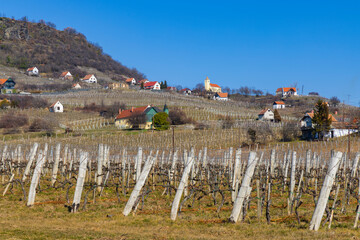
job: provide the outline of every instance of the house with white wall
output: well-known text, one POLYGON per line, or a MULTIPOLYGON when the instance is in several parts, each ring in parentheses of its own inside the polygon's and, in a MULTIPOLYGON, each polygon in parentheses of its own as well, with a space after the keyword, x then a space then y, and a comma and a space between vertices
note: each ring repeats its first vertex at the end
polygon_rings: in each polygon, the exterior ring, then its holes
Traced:
POLYGON ((148 82, 143 85, 144 87, 144 89, 151 90, 161 90, 161 87, 159 82, 155 81, 151 82, 148 82))
POLYGON ((136 83, 136 82, 135 78, 128 78, 128 80, 127 78, 125 82, 130 85, 135 85, 136 83))
POLYGON ((28 68, 27 71, 27 75, 32 76, 38 76, 39 74, 39 69, 38 71, 37 67, 30 67, 32 68, 28 68))
POLYGON ((270 109, 265 109, 261 111, 258 115, 258 120, 269 121, 274 121, 274 114, 272 110, 270 109))
POLYGON ((228 97, 228 93, 224 93, 218 92, 217 94, 216 92, 213 98, 215 100, 223 101, 227 101, 229 100, 228 97))
POLYGON ((94 74, 90 74, 88 75, 87 75, 83 78, 80 80, 87 83, 97 83, 97 79, 94 74))
POLYGON ((273 104, 273 109, 281 109, 285 108, 285 103, 282 101, 275 101, 273 104))
POLYGON ((49 111, 52 112, 56 113, 61 112, 63 112, 64 108, 60 101, 58 101, 54 103, 49 107, 49 111))
POLYGON ((63 80, 73 80, 73 76, 72 75, 69 71, 65 71, 64 73, 63 71, 59 78, 63 80))
POLYGON ((295 87, 285 87, 283 88, 278 88, 276 91, 276 95, 278 95, 282 97, 297 96, 297 91, 295 87))

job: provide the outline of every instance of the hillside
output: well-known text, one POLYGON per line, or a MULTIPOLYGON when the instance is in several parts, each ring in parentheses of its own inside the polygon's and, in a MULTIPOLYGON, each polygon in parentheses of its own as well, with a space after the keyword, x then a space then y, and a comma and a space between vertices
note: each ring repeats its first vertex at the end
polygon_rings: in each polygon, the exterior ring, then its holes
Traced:
POLYGON ((83 34, 79 33, 74 28, 67 28, 61 31, 49 26, 45 22, 35 23, 0 17, 0 64, 21 69, 25 69, 31 66, 37 66, 43 75, 49 77, 58 77, 62 71, 68 70, 72 72, 76 79, 83 77, 86 73, 83 68, 93 68, 107 75, 114 80, 121 80, 128 77, 133 77, 137 79, 145 78, 144 74, 141 73, 135 69, 131 69, 114 60, 108 55, 103 52, 101 47, 96 44, 90 43, 83 34))

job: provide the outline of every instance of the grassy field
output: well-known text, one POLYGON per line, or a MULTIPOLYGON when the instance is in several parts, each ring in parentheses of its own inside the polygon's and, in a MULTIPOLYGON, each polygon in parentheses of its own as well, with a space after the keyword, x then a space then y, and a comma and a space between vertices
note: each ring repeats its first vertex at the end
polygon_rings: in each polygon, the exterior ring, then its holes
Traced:
MULTIPOLYGON (((303 197, 304 203, 299 209, 299 213, 302 223, 298 224, 294 215, 286 216, 286 205, 281 199, 281 194, 274 194, 271 223, 267 225, 263 212, 261 219, 257 219, 256 199, 252 200, 248 214, 244 222, 234 224, 227 221, 232 209, 228 194, 224 205, 219 214, 216 212, 217 206, 214 206, 210 197, 205 197, 198 201, 191 207, 191 201, 188 202, 175 222, 170 220, 170 204, 173 196, 161 195, 162 189, 158 189, 150 193, 145 200, 143 208, 139 207, 136 213, 127 217, 123 216, 122 212, 129 195, 123 196, 118 200, 112 188, 104 192, 103 197, 97 197, 95 203, 89 202, 86 209, 75 214, 69 213, 64 190, 45 189, 38 194, 36 204, 32 207, 26 207, 24 202, 20 201, 21 193, 16 191, 12 194, 8 194, 0 199, 0 220, 1 226, 0 239, 220 239, 302 239, 327 239, 331 238, 344 239, 359 239, 359 230, 352 229, 354 214, 350 209, 348 214, 339 216, 336 215, 331 230, 323 227, 318 232, 308 231, 308 226, 314 206, 310 197, 303 197)), ((41 183, 43 189, 46 183, 41 183)))

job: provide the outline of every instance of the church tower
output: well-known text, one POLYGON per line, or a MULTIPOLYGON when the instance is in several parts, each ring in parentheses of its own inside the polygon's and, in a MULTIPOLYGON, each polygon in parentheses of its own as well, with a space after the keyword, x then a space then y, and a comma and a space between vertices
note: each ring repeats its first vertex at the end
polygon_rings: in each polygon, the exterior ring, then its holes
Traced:
POLYGON ((206 91, 210 91, 210 79, 207 77, 206 77, 204 85, 206 91))

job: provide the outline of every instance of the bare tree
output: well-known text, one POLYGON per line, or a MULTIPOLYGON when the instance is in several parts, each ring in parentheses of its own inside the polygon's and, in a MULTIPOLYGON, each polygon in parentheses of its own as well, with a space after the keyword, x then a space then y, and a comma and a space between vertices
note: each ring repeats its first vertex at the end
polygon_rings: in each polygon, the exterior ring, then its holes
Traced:
POLYGON ((128 120, 130 124, 131 124, 133 129, 139 129, 141 124, 145 124, 146 122, 146 117, 144 113, 137 113, 130 116, 128 120))

